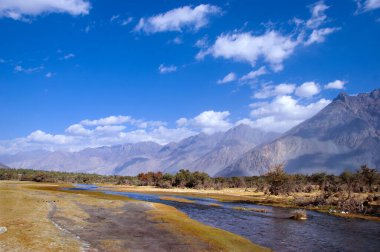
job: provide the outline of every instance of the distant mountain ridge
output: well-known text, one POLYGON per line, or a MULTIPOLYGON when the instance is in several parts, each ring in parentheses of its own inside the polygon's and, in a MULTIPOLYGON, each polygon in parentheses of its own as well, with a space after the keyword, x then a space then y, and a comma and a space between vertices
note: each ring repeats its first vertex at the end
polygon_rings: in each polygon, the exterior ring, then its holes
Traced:
POLYGON ((0 155, 0 162, 10 167, 75 172, 84 172, 104 174, 135 175, 141 172, 158 171, 174 173, 181 169, 197 170, 206 172, 212 176, 248 176, 265 174, 273 165, 283 163, 288 172, 307 173, 320 172, 339 173, 346 169, 354 170, 364 163, 373 168, 380 169, 380 88, 370 92, 351 97, 345 93, 341 93, 328 105, 317 114, 281 135, 276 133, 266 132, 243 125, 239 125, 227 131, 208 135, 201 133, 176 143, 170 143, 163 146, 153 142, 145 142, 95 148, 89 148, 76 152, 66 152, 60 151, 52 152, 41 150, 20 153, 13 155, 0 155))
POLYGON ((341 93, 327 106, 316 115, 293 128, 271 143, 256 147, 246 153, 235 162, 216 174, 217 176, 258 175, 266 173, 270 167, 275 164, 284 163, 287 171, 292 172, 308 173, 325 171, 331 173, 339 173, 346 169, 354 170, 364 163, 379 170, 380 166, 380 88, 369 93, 359 94, 355 96, 350 96, 345 93, 341 93))
POLYGON ((54 152, 42 151, 35 151, 19 153, 14 155, 1 155, 0 160, 11 167, 74 172, 86 172, 104 174, 135 175, 141 172, 154 171, 160 171, 174 173, 181 169, 197 170, 206 172, 213 175, 234 161, 247 151, 257 145, 274 139, 280 134, 274 133, 267 133, 250 127, 246 125, 239 125, 223 133, 221 132, 209 135, 202 133, 185 139, 177 143, 170 143, 164 146, 158 144, 153 142, 143 142, 132 144, 126 144, 107 147, 89 148, 76 152, 70 152, 58 151, 54 152))

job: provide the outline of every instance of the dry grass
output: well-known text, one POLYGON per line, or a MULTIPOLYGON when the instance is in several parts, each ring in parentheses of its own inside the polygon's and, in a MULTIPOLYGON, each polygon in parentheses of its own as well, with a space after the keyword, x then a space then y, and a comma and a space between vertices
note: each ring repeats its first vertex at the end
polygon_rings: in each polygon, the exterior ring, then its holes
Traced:
POLYGON ((5 233, 0 235, 0 251, 80 251, 80 242, 73 237, 61 232, 48 218, 48 214, 50 210, 49 202, 58 202, 62 200, 54 195, 41 195, 30 191, 24 190, 22 186, 28 183, 10 182, 0 181, 0 226, 4 226, 9 230, 5 233))
POLYGON ((217 207, 221 207, 223 205, 220 204, 212 203, 207 206, 217 207))
POLYGON ((161 200, 171 201, 185 203, 194 204, 197 202, 187 199, 183 198, 171 197, 165 196, 160 197, 161 200))
POLYGON ((306 211, 302 209, 298 209, 298 210, 293 211, 292 216, 289 218, 296 220, 307 220, 307 215, 306 211))
POLYGON ((242 251, 271 251, 270 249, 257 245, 242 237, 226 231, 208 226, 191 219, 185 214, 177 210, 173 207, 164 204, 154 203, 155 209, 148 211, 150 213, 152 220, 159 220, 165 223, 169 223, 172 230, 175 230, 191 237, 195 237, 209 244, 212 247, 207 251, 233 251, 237 252, 242 251))
POLYGON ((236 210, 249 211, 263 213, 268 213, 271 211, 266 210, 268 209, 258 208, 252 208, 238 207, 234 207, 232 208, 236 210))

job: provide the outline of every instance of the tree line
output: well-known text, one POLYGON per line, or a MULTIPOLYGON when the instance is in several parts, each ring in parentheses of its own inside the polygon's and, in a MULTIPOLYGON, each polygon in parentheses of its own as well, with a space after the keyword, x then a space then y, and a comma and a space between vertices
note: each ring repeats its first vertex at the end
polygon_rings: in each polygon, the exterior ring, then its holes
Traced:
POLYGON ((59 183, 82 183, 86 184, 103 183, 110 183, 120 185, 153 186, 164 188, 170 188, 174 187, 202 189, 245 188, 258 192, 262 192, 267 195, 279 195, 294 196, 294 204, 298 206, 320 206, 331 205, 344 211, 355 212, 366 212, 370 211, 368 207, 371 202, 380 200, 376 195, 380 190, 380 176, 378 171, 365 165, 361 166, 356 172, 345 171, 339 175, 333 175, 325 173, 315 173, 310 175, 300 174, 289 174, 285 172, 284 166, 280 164, 271 168, 269 172, 261 176, 239 177, 211 177, 206 173, 197 171, 193 172, 182 169, 175 174, 171 174, 159 172, 153 172, 141 173, 136 176, 122 176, 114 175, 108 176, 95 174, 77 173, 72 173, 52 171, 42 171, 26 169, 0 169, 0 180, 14 180, 59 183), (301 193, 312 194, 317 191, 318 193, 311 197, 295 196, 301 193), (363 198, 364 193, 367 197, 363 198))

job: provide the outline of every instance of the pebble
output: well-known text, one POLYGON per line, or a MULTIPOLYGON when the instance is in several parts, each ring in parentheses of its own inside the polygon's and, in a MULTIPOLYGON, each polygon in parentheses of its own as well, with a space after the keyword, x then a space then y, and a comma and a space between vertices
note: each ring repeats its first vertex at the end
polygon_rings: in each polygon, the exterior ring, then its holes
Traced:
POLYGON ((0 234, 7 232, 7 228, 5 227, 0 227, 0 234))

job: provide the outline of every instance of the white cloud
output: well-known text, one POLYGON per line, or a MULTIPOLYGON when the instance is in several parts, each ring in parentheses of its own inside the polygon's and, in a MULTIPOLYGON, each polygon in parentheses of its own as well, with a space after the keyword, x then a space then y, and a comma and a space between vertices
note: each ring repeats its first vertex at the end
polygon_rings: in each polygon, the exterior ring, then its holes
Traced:
POLYGON ((156 143, 165 144, 172 142, 178 142, 178 141, 191 136, 197 134, 197 132, 190 130, 186 128, 169 128, 161 126, 148 133, 156 143))
POLYGON ((319 101, 305 105, 299 104, 299 102, 290 96, 278 96, 273 99, 273 101, 269 102, 262 103, 262 102, 258 105, 255 103, 251 104, 252 109, 251 114, 252 120, 246 119, 247 123, 248 124, 253 127, 259 128, 266 131, 270 131, 283 132, 289 129, 307 119, 313 116, 330 103, 330 100, 320 99, 319 101))
POLYGON ((127 127, 123 125, 100 125, 102 126, 97 126, 94 130, 95 133, 106 134, 112 133, 110 134, 117 133, 123 131, 127 127))
POLYGON ((79 123, 74 124, 65 129, 65 134, 59 134, 55 135, 39 130, 33 132, 26 137, 0 141, 0 153, 16 153, 22 151, 41 149, 53 151, 58 150, 75 151, 90 147, 108 146, 118 144, 142 142, 143 141, 152 141, 161 144, 166 144, 174 141, 178 142, 184 138, 197 134, 200 131, 194 131, 185 127, 171 128, 167 128, 163 122, 155 121, 146 121, 140 120, 127 116, 111 116, 94 120, 83 120, 79 123))
POLYGON ((207 35, 205 36, 200 39, 198 39, 194 45, 196 47, 200 48, 204 48, 208 47, 208 37, 207 35))
POLYGON ((283 61, 289 57, 293 52, 298 43, 289 36, 285 36, 276 31, 272 30, 262 35, 254 35, 250 33, 239 33, 223 34, 218 37, 213 45, 206 50, 200 51, 197 56, 197 59, 201 59, 207 55, 211 55, 216 58, 220 58, 231 59, 237 61, 246 62, 254 66, 259 59, 261 59, 270 64, 274 71, 278 71, 282 69, 283 61))
POLYGON ((341 29, 337 27, 320 27, 327 23, 328 19, 325 11, 329 8, 322 0, 312 6, 311 11, 311 18, 307 20, 302 20, 297 18, 293 18, 292 23, 296 25, 295 30, 289 34, 285 34, 277 30, 271 25, 265 33, 258 35, 254 32, 242 32, 236 31, 219 35, 215 41, 211 46, 203 46, 196 56, 199 61, 209 54, 215 58, 221 58, 248 63, 254 67, 258 61, 262 60, 264 63, 269 64, 273 71, 281 71, 283 68, 284 61, 294 54, 295 50, 301 46, 308 46, 315 43, 323 43, 328 35, 341 29))
POLYGON ((111 116, 94 120, 90 120, 86 119, 81 121, 80 124, 83 125, 90 126, 109 125, 121 124, 129 122, 132 118, 129 116, 124 116, 118 115, 120 116, 111 116))
POLYGON ((337 80, 330 82, 323 87, 326 89, 344 89, 345 85, 347 82, 340 80, 337 80))
POLYGON ((357 0, 356 3, 357 1, 358 8, 357 13, 371 11, 380 8, 380 0, 357 0))
POLYGON ((83 0, 0 0, 0 18, 3 17, 11 18, 15 20, 26 20, 30 17, 38 16, 38 15, 50 13, 67 13, 74 16, 79 15, 88 15, 90 8, 90 2, 83 0))
POLYGON ((146 18, 141 18, 139 22, 135 28, 135 31, 143 31, 147 33, 153 33, 171 31, 181 32, 184 29, 190 29, 196 31, 203 27, 207 25, 209 21, 209 17, 221 13, 221 9, 217 6, 206 4, 202 4, 193 8, 190 6, 186 6, 170 10, 171 11, 146 18))
POLYGON ((60 59, 63 60, 67 60, 75 57, 75 54, 71 53, 65 55, 60 59))
POLYGON ((278 96, 291 94, 294 92, 295 88, 295 84, 291 84, 284 83, 277 85, 265 85, 258 91, 253 94, 253 97, 259 99, 264 99, 269 98, 274 96, 278 96))
POLYGON ((177 125, 193 127, 194 128, 200 129, 203 133, 210 134, 217 132, 225 131, 231 128, 233 124, 229 122, 228 118, 231 112, 225 111, 220 111, 222 112, 210 110, 209 111, 205 111, 201 113, 197 116, 191 119, 181 118, 177 121, 177 125))
POLYGON ((236 80, 236 78, 237 78, 235 73, 231 72, 230 73, 226 75, 223 79, 217 81, 218 84, 225 84, 236 80))
POLYGON ((46 79, 47 78, 51 78, 53 75, 53 73, 51 72, 49 72, 45 74, 46 79))
POLYGON ((340 29, 335 27, 333 28, 325 28, 313 30, 309 37, 304 43, 306 46, 310 45, 314 43, 320 43, 324 42, 327 36, 328 35, 340 29))
POLYGON ((303 83, 301 86, 300 86, 296 88, 295 93, 297 96, 307 98, 307 97, 311 97, 319 93, 320 91, 319 85, 316 83, 312 81, 308 82, 303 83))
POLYGON ((372 10, 380 8, 380 0, 366 0, 364 5, 364 9, 370 11, 368 10, 372 10))
POLYGON ((44 69, 44 67, 42 66, 31 68, 25 68, 20 65, 16 65, 14 69, 15 72, 22 72, 28 74, 35 73, 33 72, 38 72, 44 69))
POLYGON ((163 64, 161 64, 158 69, 160 70, 158 71, 162 74, 170 73, 173 72, 177 71, 177 67, 173 65, 166 66, 163 64))
POLYGON ((178 127, 182 127, 186 125, 188 122, 188 120, 187 119, 182 117, 183 118, 178 119, 176 122, 176 123, 178 127))
POLYGON ((81 121, 79 124, 85 126, 97 126, 112 125, 116 125, 129 124, 136 127, 141 128, 153 127, 157 127, 166 125, 166 123, 161 121, 146 121, 138 119, 133 118, 130 116, 117 115, 119 116, 111 116, 94 120, 90 120, 86 119, 81 121))
POLYGON ((277 85, 275 88, 275 93, 278 95, 284 95, 293 93, 295 89, 295 85, 293 84, 289 84, 284 83, 277 85))
POLYGON ((67 133, 75 135, 90 135, 92 132, 92 130, 87 129, 81 124, 74 124, 70 126, 64 131, 67 133))
POLYGON ((110 18, 110 22, 112 22, 120 18, 120 15, 116 14, 118 15, 114 15, 110 18))
POLYGON ((307 27, 311 28, 312 29, 318 28, 320 26, 326 21, 327 17, 327 16, 325 13, 325 11, 330 7, 326 5, 325 6, 324 1, 319 1, 312 6, 311 11, 312 16, 311 17, 306 23, 307 27))
POLYGON ((255 79, 260 76, 264 75, 268 73, 265 67, 261 67, 257 70, 255 70, 251 71, 245 75, 240 78, 239 80, 242 81, 252 80, 255 79))
POLYGON ((69 143, 73 141, 73 139, 71 136, 59 135, 54 135, 43 132, 45 131, 38 130, 33 132, 28 136, 27 135, 27 140, 34 142, 50 143, 55 144, 65 144, 69 143))
POLYGON ((183 43, 183 41, 181 37, 178 36, 176 37, 172 40, 171 39, 171 43, 178 45, 183 43))
POLYGON ((87 25, 84 29, 85 34, 86 33, 89 33, 92 28, 90 25, 87 25))
POLYGON ((129 17, 126 19, 122 20, 121 25, 124 26, 128 25, 129 24, 133 21, 133 17, 129 17))

